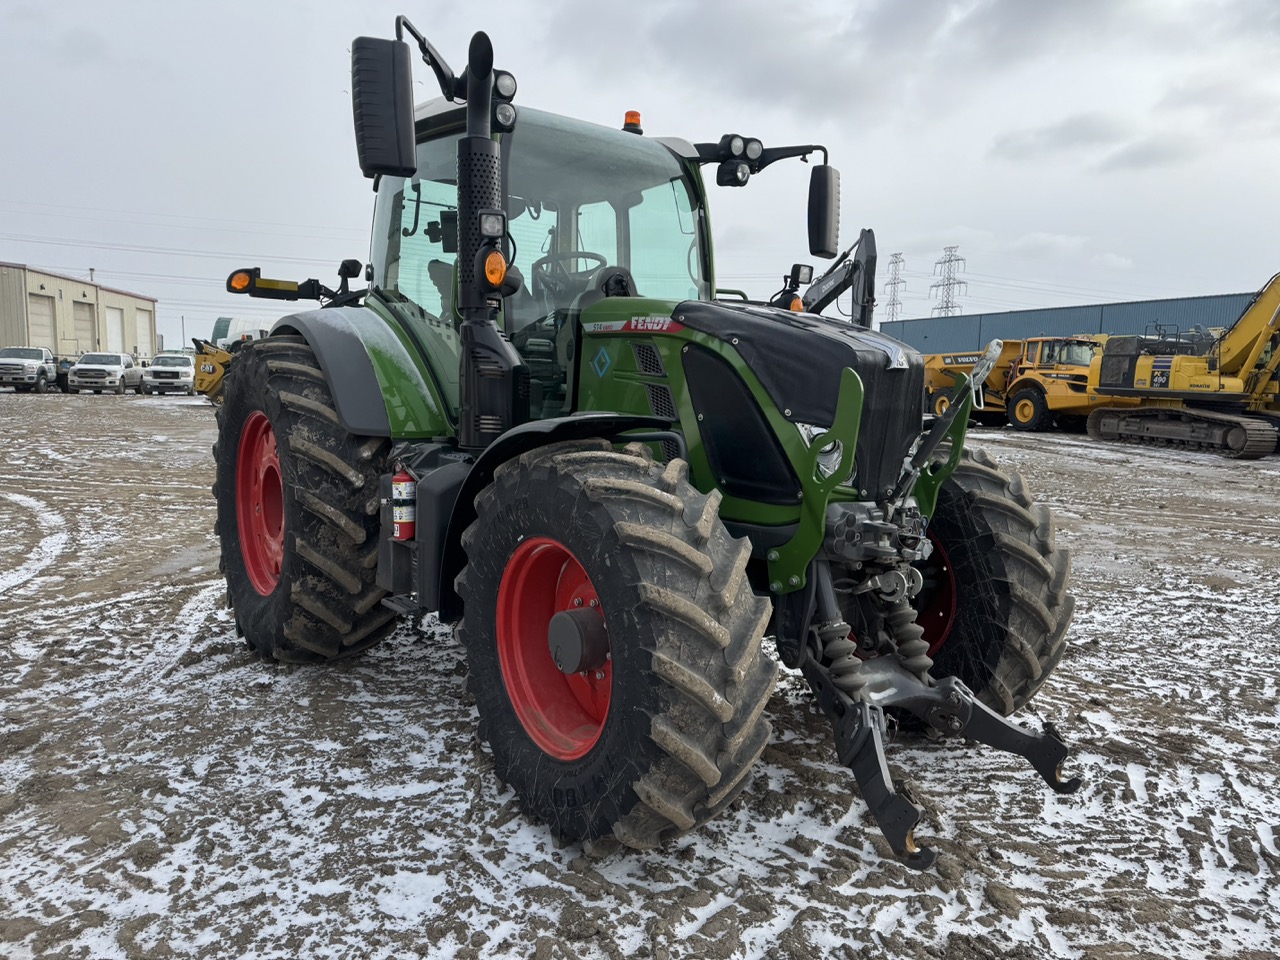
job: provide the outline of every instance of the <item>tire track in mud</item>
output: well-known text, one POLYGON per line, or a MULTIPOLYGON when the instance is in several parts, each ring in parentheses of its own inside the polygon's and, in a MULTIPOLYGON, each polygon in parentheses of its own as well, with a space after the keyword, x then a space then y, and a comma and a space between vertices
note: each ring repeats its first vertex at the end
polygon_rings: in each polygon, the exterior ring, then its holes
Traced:
MULTIPOLYGON (((60 581, 46 569, 0 597, 0 627, 25 631, 0 654, 0 955, 15 956, 459 957, 686 958, 861 956, 1112 960, 1123 957, 1275 955, 1280 943, 1268 902, 1280 871, 1274 772, 1280 759, 1279 667, 1266 625, 1280 617, 1271 532, 1275 470, 1225 476, 1216 462, 1141 461, 1048 437, 985 444, 1022 470, 1038 499, 1061 505, 1058 533, 1074 547, 1078 613, 1064 664, 1021 719, 1031 727, 1051 718, 1076 748, 1067 770, 1087 778, 1076 797, 1055 797, 1022 762, 959 742, 927 743, 903 736, 889 746, 889 765, 927 805, 920 835, 943 853, 937 871, 918 875, 890 859, 848 771, 837 764, 828 727, 802 681, 786 673, 768 705, 777 732, 738 803, 704 829, 658 851, 592 861, 524 816, 476 737, 459 644, 430 617, 359 658, 317 669, 255 662, 237 638, 221 595, 207 484, 211 413, 125 403, 137 427, 111 450, 111 475, 94 479, 94 509, 69 525, 60 581), (160 473, 129 453, 165 434, 160 473), (1149 515, 1186 536, 1163 546, 1143 527, 1149 515), (113 519, 129 532, 127 551, 108 523, 113 519), (1221 489, 1241 491, 1219 515, 1221 489), (1262 517, 1258 543, 1241 540, 1262 517)), ((46 445, 0 486, 40 500, 68 519, 83 504, 49 478, 77 449, 121 425, 85 419, 87 406, 52 400, 23 429, 46 445)))
POLYGON ((64 518, 46 503, 31 496, 10 492, 0 491, 0 496, 36 515, 35 520, 44 535, 28 553, 28 559, 15 569, 0 572, 0 596, 31 580, 56 561, 66 550, 68 539, 64 518))

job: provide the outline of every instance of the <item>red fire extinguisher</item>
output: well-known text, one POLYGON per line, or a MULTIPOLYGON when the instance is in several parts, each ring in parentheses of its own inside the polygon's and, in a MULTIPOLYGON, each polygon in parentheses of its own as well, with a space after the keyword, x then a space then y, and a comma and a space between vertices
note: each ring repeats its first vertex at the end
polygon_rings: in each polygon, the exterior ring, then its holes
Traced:
POLYGON ((407 541, 414 539, 416 527, 416 482, 413 476, 401 466, 392 478, 393 539, 407 541))

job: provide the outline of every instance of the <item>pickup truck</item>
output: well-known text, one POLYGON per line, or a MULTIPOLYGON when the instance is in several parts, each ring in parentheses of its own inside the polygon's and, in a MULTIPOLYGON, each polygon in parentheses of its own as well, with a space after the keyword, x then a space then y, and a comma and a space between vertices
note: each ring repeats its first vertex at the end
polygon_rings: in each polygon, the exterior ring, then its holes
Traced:
POLYGON ((0 350, 0 387, 12 387, 18 392, 30 392, 43 393, 57 384, 57 359, 47 347, 7 347, 0 350))

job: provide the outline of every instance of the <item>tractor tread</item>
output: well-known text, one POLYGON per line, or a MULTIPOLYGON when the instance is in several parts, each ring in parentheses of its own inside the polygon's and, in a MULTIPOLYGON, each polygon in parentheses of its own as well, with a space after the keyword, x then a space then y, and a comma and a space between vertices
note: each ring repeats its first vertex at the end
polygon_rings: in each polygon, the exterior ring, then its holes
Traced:
MULTIPOLYGON (((718 519, 719 496, 701 494, 688 483, 688 466, 682 461, 657 463, 644 445, 616 452, 606 441, 574 441, 528 452, 496 468, 493 483, 475 497, 478 520, 462 535, 469 562, 454 582, 465 608, 457 629, 473 665, 468 687, 480 703, 481 735, 493 745, 496 773, 561 837, 599 847, 607 836, 633 849, 649 849, 714 817, 738 796, 772 733, 765 713, 778 668, 760 643, 769 621, 769 602, 753 593, 745 572, 751 546, 730 536, 718 519), (485 518, 499 513, 494 508, 535 483, 548 483, 557 495, 592 503, 590 515, 574 514, 583 523, 602 524, 602 534, 623 548, 623 562, 634 567, 634 610, 627 610, 630 635, 639 629, 657 704, 624 764, 631 782, 609 783, 605 796, 577 800, 585 812, 565 811, 540 792, 541 781, 534 770, 526 774, 528 748, 508 744, 506 695, 489 681, 492 638, 480 636, 493 615, 477 616, 504 564, 490 556, 492 545, 485 518), (476 678, 477 656, 486 679, 476 678)), ((615 685, 620 666, 615 655, 615 685)))
POLYGON ((213 449, 217 475, 212 492, 219 505, 216 528, 223 543, 218 564, 228 582, 228 602, 234 608, 236 627, 256 654, 286 662, 314 662, 349 657, 376 644, 393 630, 397 614, 381 603, 386 591, 376 585, 378 513, 376 491, 378 475, 386 469, 387 438, 350 435, 340 424, 328 384, 313 351, 300 336, 278 336, 247 343, 227 372, 225 402, 215 410, 220 436, 213 449), (257 411, 273 421, 285 489, 286 531, 280 585, 272 596, 260 596, 247 581, 240 547, 235 499, 237 437, 242 421, 257 411))
POLYGON ((970 568, 965 575, 983 580, 978 586, 988 595, 980 614, 967 618, 965 629, 972 632, 972 641, 949 640, 935 656, 935 677, 958 673, 984 703, 1006 716, 1022 707, 1041 686, 1066 653, 1075 600, 1067 592, 1071 551, 1055 542, 1054 522, 1047 506, 1035 502, 1020 474, 1002 470, 984 450, 966 450, 955 472, 944 486, 948 496, 939 498, 939 515, 965 539, 972 539, 970 568), (981 644, 971 650, 964 645, 970 642, 981 644), (960 641, 960 649, 948 646, 960 641))

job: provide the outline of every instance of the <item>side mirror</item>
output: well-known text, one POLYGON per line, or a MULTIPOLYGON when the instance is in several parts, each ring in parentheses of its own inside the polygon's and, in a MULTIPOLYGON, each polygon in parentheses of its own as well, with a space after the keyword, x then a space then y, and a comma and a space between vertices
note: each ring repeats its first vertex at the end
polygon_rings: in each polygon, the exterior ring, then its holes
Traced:
POLYGON ((823 164, 812 167, 808 209, 809 244, 811 255, 828 259, 836 257, 839 247, 839 171, 830 165, 823 164))
POLYGON ((405 42, 360 36, 352 44, 352 96, 356 143, 361 170, 365 177, 372 178, 381 175, 408 177, 416 172, 411 64, 409 47, 405 42))

